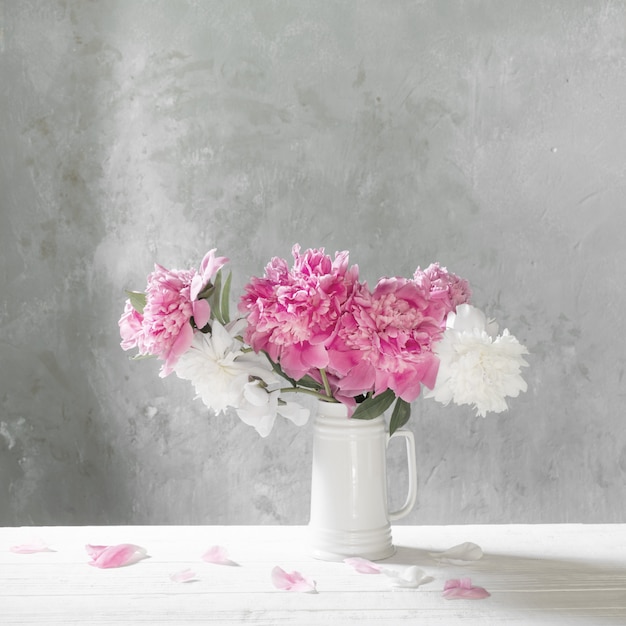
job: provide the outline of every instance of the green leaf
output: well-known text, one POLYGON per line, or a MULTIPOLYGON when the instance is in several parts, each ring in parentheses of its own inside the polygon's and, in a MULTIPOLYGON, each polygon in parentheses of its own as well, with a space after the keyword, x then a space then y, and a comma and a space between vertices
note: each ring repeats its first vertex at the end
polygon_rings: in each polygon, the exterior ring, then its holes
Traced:
POLYGON ((129 291, 127 289, 126 293, 129 297, 130 302, 133 307, 138 313, 143 314, 143 312, 147 302, 147 298, 145 293, 141 292, 129 291))
POLYGON ((225 282, 222 290, 221 299, 221 313, 222 317, 227 324, 230 320, 229 305, 230 292, 232 277, 232 272, 230 272, 225 282))
POLYGON ((211 311, 213 316, 223 325, 225 324, 224 320, 221 314, 220 302, 221 284, 221 270, 218 270, 215 279, 212 290, 207 298, 211 307, 211 311))
POLYGON ((199 294, 198 293, 197 299, 203 299, 210 300, 210 299, 213 295, 215 291, 215 287, 213 283, 209 282, 199 294))
POLYGON ((400 398, 398 398, 391 416, 389 427, 389 434, 391 435, 398 429, 405 425, 409 420, 411 413, 411 404, 400 398))
POLYGON ((130 357, 128 358, 133 361, 149 359, 155 358, 155 355, 149 354, 137 354, 130 357))
POLYGON ((368 420, 373 419, 384 413, 394 401, 395 393, 390 389, 388 389, 380 395, 371 397, 358 405, 352 416, 353 419, 361 419, 368 420))
POLYGON ((221 291, 222 283, 222 269, 218 270, 215 276, 214 287, 218 295, 221 291))
POLYGON ((306 375, 297 381, 297 385, 307 388, 318 390, 322 388, 322 385, 310 376, 306 375))

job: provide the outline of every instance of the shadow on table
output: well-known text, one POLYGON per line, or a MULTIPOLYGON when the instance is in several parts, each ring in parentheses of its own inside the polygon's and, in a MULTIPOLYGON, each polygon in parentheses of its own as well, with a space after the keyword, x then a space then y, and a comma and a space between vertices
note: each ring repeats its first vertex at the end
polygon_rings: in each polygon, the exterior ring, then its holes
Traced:
POLYGON ((387 561, 407 566, 415 565, 425 570, 428 575, 436 575, 438 569, 444 579, 470 577, 475 584, 486 587, 495 600, 499 594, 506 594, 506 604, 507 608, 549 613, 556 616, 592 620, 583 623, 626 625, 626 565, 612 563, 520 556, 512 554, 485 553, 481 559, 467 562, 461 565, 442 563, 436 558, 436 552, 396 545, 396 554, 387 561))

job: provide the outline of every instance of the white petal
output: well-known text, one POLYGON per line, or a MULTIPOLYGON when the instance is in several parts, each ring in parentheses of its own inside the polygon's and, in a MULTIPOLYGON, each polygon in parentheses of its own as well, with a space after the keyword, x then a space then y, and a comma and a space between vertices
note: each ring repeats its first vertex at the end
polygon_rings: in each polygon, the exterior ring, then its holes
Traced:
POLYGON ((233 344, 233 339, 226 329, 216 320, 213 319, 211 335, 213 347, 218 358, 223 358, 226 353, 229 352, 233 344))
POLYGON ((244 330, 247 326, 247 322, 246 318, 239 318, 228 323, 225 327, 231 337, 235 337, 243 335, 244 330))
POLYGON ((241 406, 237 408, 237 413, 240 419, 246 424, 254 427, 261 437, 267 437, 270 433, 273 427, 276 416, 277 393, 275 392, 272 394, 267 394, 268 402, 264 405, 256 406, 246 401, 243 402, 241 406))
POLYGON ((261 407, 268 408, 270 398, 267 391, 260 386, 257 382, 248 383, 244 386, 243 393, 244 399, 254 407, 261 407))
POLYGON ((198 579, 196 574, 192 569, 187 568, 182 570, 177 571, 170 574, 169 578, 174 582, 181 583, 185 583, 196 582, 198 579))
POLYGON ((299 404, 294 402, 288 402, 283 405, 279 404, 276 411, 282 416, 291 421, 297 426, 302 426, 307 423, 310 413, 309 409, 303 407, 299 404))
POLYGON ((447 320, 447 326, 461 332, 476 329, 483 331, 486 327, 487 321, 485 314, 479 309, 468 304, 462 304, 456 307, 456 314, 449 314, 447 320))
POLYGON ((442 552, 434 553, 428 553, 434 558, 441 563, 460 565, 465 565, 471 562, 479 560, 483 557, 483 551, 477 544, 470 542, 464 542, 464 543, 456 545, 442 552))
POLYGON ((390 579, 390 585, 394 588, 416 588, 422 585, 433 581, 435 579, 431 576, 427 576, 424 571, 416 566, 410 566, 407 569, 400 573, 390 570, 383 570, 383 573, 387 575, 390 579))

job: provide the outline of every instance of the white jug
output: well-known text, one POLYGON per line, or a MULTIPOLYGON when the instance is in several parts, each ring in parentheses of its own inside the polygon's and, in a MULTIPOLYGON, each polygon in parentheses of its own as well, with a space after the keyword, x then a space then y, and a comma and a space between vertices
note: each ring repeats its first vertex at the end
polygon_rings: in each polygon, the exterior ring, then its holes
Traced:
POLYGON ((382 416, 369 420, 351 419, 347 418, 347 409, 343 404, 320 401, 314 425, 311 500, 311 514, 309 527, 314 557, 323 560, 341 560, 354 555, 373 561, 390 557, 395 551, 392 541, 390 522, 406 516, 412 509, 416 501, 417 483, 414 436, 409 430, 398 430, 391 437, 405 437, 408 466, 408 495, 402 509, 388 513, 386 467, 386 449, 390 438, 382 416))

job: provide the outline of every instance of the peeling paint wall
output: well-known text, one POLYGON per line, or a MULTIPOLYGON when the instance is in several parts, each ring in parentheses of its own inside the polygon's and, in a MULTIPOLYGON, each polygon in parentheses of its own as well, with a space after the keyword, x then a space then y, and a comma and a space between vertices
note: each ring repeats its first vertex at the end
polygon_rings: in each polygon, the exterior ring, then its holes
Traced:
MULTIPOLYGON (((127 289, 142 289, 154 262, 179 268, 195 266, 210 247, 230 257, 236 294, 251 274, 259 274, 271 256, 289 256, 292 244, 348 251, 371 285, 381 275, 407 275, 435 260, 472 281, 475 303, 513 332, 530 349, 529 391, 512 403, 508 413, 480 419, 467 410, 418 399, 410 426, 417 438, 420 494, 409 523, 527 522, 626 522, 626 441, 622 312, 625 307, 626 4, 602 0, 342 1, 82 0, 0 1, 0 524, 173 523, 307 523, 312 429, 281 422, 266 440, 232 416, 211 418, 188 384, 173 377, 159 379, 156 361, 131 362, 120 348, 117 324, 127 289)), ((390 460, 392 502, 403 500, 402 456, 399 447, 390 460)))

